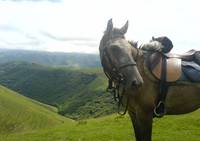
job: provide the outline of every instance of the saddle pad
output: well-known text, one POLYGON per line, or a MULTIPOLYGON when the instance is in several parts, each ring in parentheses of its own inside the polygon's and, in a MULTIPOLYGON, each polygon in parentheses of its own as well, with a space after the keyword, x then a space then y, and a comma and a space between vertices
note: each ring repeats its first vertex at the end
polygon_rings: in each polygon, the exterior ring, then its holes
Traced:
MULTIPOLYGON (((171 58, 167 59, 167 63, 166 70, 167 68, 166 74, 167 72, 166 81, 169 82, 174 82, 178 80, 181 76, 181 59, 175 58, 171 58)), ((160 80, 161 79, 162 65, 162 58, 160 58, 158 63, 156 63, 158 64, 153 67, 155 68, 152 68, 152 72, 155 76, 156 78, 160 80)))
POLYGON ((189 65, 190 64, 186 65, 185 64, 186 63, 190 63, 188 62, 184 62, 183 60, 182 64, 184 64, 183 67, 182 68, 183 72, 188 79, 193 82, 200 82, 200 66, 196 65, 193 65, 196 63, 189 65))
POLYGON ((198 71, 200 71, 200 65, 199 65, 193 61, 182 61, 182 66, 187 67, 193 68, 194 69, 198 71))
POLYGON ((200 64, 200 51, 197 51, 195 54, 195 61, 199 66, 200 64))

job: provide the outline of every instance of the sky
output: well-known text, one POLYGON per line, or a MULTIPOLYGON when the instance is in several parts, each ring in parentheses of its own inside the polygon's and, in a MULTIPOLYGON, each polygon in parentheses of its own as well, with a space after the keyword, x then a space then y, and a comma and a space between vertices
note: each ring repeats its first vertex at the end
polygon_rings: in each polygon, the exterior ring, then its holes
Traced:
POLYGON ((174 45, 173 52, 178 53, 182 53, 192 49, 200 50, 200 10, 199 6, 200 4, 199 0, 0 0, 0 48, 18 49, 39 50, 55 52, 68 52, 91 53, 98 53, 98 49, 99 43, 107 24, 107 22, 111 17, 113 20, 114 27, 122 27, 128 19, 129 23, 129 28, 125 37, 130 40, 139 41, 139 43, 145 43, 149 41, 151 37, 166 36, 170 38, 174 45))

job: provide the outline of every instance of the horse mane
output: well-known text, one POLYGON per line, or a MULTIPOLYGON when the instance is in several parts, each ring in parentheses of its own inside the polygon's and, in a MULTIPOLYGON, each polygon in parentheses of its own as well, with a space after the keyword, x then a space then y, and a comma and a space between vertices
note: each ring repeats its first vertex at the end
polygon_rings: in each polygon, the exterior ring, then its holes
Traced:
POLYGON ((138 41, 136 41, 130 40, 132 41, 128 41, 131 45, 132 47, 137 48, 138 48, 138 41))

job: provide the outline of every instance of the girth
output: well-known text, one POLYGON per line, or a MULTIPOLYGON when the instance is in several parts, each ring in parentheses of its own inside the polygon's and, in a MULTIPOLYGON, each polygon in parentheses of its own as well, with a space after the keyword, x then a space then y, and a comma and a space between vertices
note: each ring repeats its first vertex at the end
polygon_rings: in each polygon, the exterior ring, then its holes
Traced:
POLYGON ((156 100, 156 106, 154 110, 154 114, 155 116, 160 118, 160 117, 164 116, 165 112, 166 112, 165 109, 165 101, 168 91, 167 73, 167 60, 163 55, 162 57, 162 63, 161 67, 162 65, 161 74, 161 78, 159 82, 160 87, 159 88, 159 94, 156 100))

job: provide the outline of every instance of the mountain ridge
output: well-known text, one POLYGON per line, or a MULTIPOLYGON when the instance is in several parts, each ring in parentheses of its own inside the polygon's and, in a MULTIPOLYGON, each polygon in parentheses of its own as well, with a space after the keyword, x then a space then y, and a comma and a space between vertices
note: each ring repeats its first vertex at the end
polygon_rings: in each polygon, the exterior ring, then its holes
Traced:
POLYGON ((74 53, 54 52, 39 51, 23 50, 5 49, 1 49, 0 47, 0 63, 3 63, 15 61, 21 61, 32 63, 47 65, 54 66, 61 66, 79 68, 88 68, 86 67, 92 68, 99 67, 101 66, 100 59, 98 54, 94 54, 78 53, 74 53))

